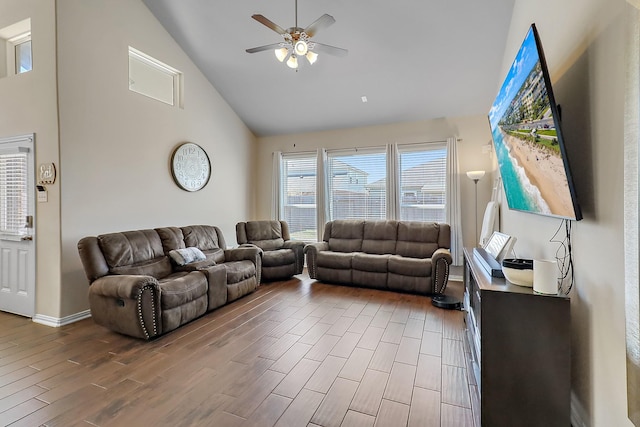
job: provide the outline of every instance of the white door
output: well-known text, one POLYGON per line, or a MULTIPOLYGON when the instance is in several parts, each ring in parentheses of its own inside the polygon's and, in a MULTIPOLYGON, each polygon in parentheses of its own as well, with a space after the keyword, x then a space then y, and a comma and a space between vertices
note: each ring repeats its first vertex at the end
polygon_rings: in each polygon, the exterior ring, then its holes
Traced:
POLYGON ((0 310, 33 318, 35 310, 35 258, 34 225, 34 134, 17 137, 0 139, 0 310))

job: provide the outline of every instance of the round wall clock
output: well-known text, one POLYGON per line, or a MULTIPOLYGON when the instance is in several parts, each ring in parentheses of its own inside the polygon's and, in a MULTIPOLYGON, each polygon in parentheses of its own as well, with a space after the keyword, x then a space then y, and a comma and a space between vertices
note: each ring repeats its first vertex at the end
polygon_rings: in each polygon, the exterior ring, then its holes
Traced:
POLYGON ((203 188, 208 183, 211 172, 211 165, 208 157, 206 153, 199 145, 192 143, 183 143, 176 148, 173 153, 171 159, 171 168, 173 177, 177 185, 184 190, 189 191, 197 191, 203 188))

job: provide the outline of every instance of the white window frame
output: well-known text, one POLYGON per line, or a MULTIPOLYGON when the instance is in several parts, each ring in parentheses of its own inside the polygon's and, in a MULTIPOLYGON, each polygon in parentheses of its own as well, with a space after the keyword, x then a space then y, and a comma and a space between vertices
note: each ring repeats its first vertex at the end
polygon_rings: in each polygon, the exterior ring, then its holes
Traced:
MULTIPOLYGON (((332 201, 333 181, 329 175, 332 159, 343 156, 384 155, 385 174, 383 178, 386 178, 383 189, 384 193, 384 202, 382 206, 382 212, 385 218, 388 211, 387 206, 389 202, 388 191, 386 184, 388 180, 387 159, 386 147, 368 147, 366 148, 327 150, 327 156, 326 171, 324 171, 328 185, 325 202, 328 208, 327 211, 329 216, 327 220, 343 219, 334 217, 334 208, 332 201)), ((374 182, 360 182, 360 178, 349 176, 351 180, 349 184, 355 186, 361 185, 365 188, 364 195, 365 200, 368 200, 366 185, 374 182)), ((363 219, 371 219, 376 218, 368 216, 369 211, 367 210, 363 219)), ((358 169, 356 165, 352 167, 358 169)))
MULTIPOLYGON (((391 204, 397 203, 402 204, 402 183, 400 167, 400 156, 404 153, 412 151, 423 151, 444 149, 446 153, 444 170, 445 188, 443 196, 444 203, 442 207, 444 218, 442 222, 446 222, 447 206, 451 202, 448 198, 449 193, 445 190, 449 183, 449 178, 446 163, 446 158, 449 154, 446 142, 437 141, 424 143, 406 144, 393 144, 395 149, 389 150, 390 146, 328 150, 320 149, 316 152, 288 153, 282 153, 280 163, 280 171, 273 171, 279 174, 277 191, 280 196, 279 219, 287 220, 284 215, 286 194, 283 182, 284 176, 284 165, 285 159, 316 157, 316 213, 322 212, 326 213, 324 217, 326 221, 331 221, 333 213, 331 207, 331 180, 329 176, 331 158, 347 155, 384 154, 385 158, 385 214, 384 219, 401 219, 401 210, 399 205, 397 209, 391 204), (320 163, 318 157, 326 154, 326 158, 320 163), (397 178, 390 179, 390 174, 398 174, 397 178), (320 185, 325 185, 327 189, 320 191, 320 185), (396 171, 391 170, 393 164, 396 164, 396 171)), ((317 225, 319 238, 321 238, 324 226, 319 219, 317 225)))
MULTIPOLYGON (((317 215, 318 205, 317 201, 318 197, 318 182, 319 176, 317 168, 317 152, 297 152, 293 153, 282 153, 281 159, 279 183, 280 204, 279 211, 279 219, 287 221, 290 231, 292 239, 301 240, 307 242, 311 242, 318 241, 314 238, 300 238, 296 236, 295 225, 286 215, 287 207, 294 206, 287 203, 287 197, 285 185, 287 177, 285 174, 286 169, 285 162, 300 159, 306 160, 312 158, 314 159, 315 177, 315 195, 313 204, 304 204, 305 209, 306 208, 315 210, 313 216, 315 225, 315 229, 313 229, 313 235, 316 236, 317 224, 317 215)), ((302 207, 302 203, 301 205, 297 207, 302 207)))
POLYGON ((170 77, 173 85, 172 92, 172 98, 170 102, 143 90, 137 89, 131 75, 131 67, 129 64, 129 75, 128 84, 129 90, 170 105, 184 108, 183 97, 183 90, 184 80, 183 73, 176 69, 139 50, 129 46, 128 49, 128 59, 130 64, 132 60, 138 61, 162 74, 170 77))
POLYGON ((0 235, 4 238, 8 238, 12 236, 21 236, 28 233, 27 226, 27 216, 30 215, 29 208, 29 200, 31 196, 32 186, 29 171, 29 148, 23 147, 5 148, 0 144, 0 174, 4 185, 0 185, 0 194, 4 195, 0 198, 5 204, 0 205, 0 235), (16 192, 21 194, 22 199, 18 201, 15 197, 16 192))
POLYGON ((397 215, 397 220, 414 220, 402 217, 402 210, 411 206, 404 204, 403 196, 405 191, 411 190, 403 190, 403 181, 401 160, 403 154, 408 153, 427 152, 429 151, 444 150, 444 156, 442 160, 442 178, 444 181, 444 185, 442 189, 442 204, 430 203, 418 203, 420 199, 424 199, 424 193, 420 196, 416 191, 416 202, 413 207, 422 209, 441 210, 442 218, 439 222, 446 222, 446 211, 448 202, 446 189, 448 184, 446 157, 447 159, 447 142, 431 142, 427 143, 405 144, 398 144, 397 147, 398 182, 396 191, 398 191, 400 206, 397 215))
POLYGON ((31 53, 31 68, 22 72, 18 71, 17 51, 17 47, 25 43, 32 41, 31 32, 29 32, 16 36, 7 40, 7 59, 8 75, 15 75, 22 74, 33 70, 33 52, 32 45, 30 49, 31 53))

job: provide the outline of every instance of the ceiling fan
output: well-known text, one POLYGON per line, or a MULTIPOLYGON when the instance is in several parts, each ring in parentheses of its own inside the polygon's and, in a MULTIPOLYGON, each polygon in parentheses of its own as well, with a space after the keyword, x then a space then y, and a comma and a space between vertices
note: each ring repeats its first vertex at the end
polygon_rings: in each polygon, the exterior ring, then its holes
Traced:
POLYGON ((315 63, 318 57, 317 51, 321 51, 336 56, 345 56, 349 52, 345 49, 324 44, 313 41, 311 39, 319 29, 325 28, 335 23, 335 19, 331 15, 325 14, 304 29, 298 26, 297 0, 295 0, 295 26, 285 30, 281 27, 260 14, 253 14, 252 18, 281 35, 284 39, 282 42, 246 49, 246 53, 254 53, 273 49, 278 60, 282 63, 285 59, 289 58, 286 63, 291 69, 298 69, 298 57, 305 56, 310 64, 315 63))

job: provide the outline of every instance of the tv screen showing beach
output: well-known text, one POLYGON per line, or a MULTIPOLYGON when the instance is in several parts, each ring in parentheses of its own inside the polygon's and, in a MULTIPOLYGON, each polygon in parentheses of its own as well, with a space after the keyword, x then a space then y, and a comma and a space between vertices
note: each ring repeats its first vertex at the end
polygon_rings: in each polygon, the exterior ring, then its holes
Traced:
POLYGON ((569 170, 558 120, 543 53, 533 24, 523 42, 489 113, 489 120, 500 171, 509 208, 534 213, 572 219, 580 219, 580 212, 573 196, 573 185, 570 181, 569 170))

